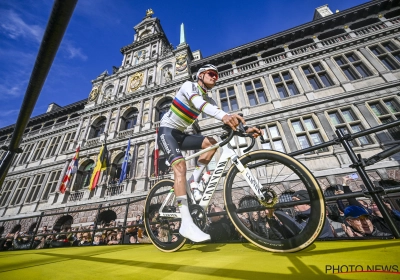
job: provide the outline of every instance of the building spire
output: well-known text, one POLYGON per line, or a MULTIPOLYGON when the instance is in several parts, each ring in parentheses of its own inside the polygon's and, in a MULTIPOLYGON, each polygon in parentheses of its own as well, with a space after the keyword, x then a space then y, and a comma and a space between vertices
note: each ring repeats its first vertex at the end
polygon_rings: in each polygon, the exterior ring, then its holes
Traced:
POLYGON ((186 41, 184 29, 184 25, 182 22, 180 32, 180 45, 182 44, 186 44, 186 41))

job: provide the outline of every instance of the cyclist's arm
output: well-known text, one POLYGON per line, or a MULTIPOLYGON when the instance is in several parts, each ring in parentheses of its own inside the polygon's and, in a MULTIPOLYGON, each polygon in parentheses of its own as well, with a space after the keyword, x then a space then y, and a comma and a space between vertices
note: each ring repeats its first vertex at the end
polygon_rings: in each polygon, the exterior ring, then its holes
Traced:
POLYGON ((227 115, 227 113, 222 110, 221 110, 216 106, 206 101, 197 93, 191 93, 190 97, 189 95, 188 97, 190 101, 197 110, 205 113, 206 114, 219 120, 222 120, 225 115, 227 115))

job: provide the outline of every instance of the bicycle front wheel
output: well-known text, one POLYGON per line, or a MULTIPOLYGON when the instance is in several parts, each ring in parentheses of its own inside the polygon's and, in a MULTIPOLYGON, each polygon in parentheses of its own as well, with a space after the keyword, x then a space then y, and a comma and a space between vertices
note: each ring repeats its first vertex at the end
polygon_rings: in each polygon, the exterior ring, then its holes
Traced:
POLYGON ((325 204, 323 194, 315 178, 306 167, 295 159, 283 153, 269 150, 261 150, 246 154, 239 159, 244 166, 250 170, 252 174, 260 183, 263 187, 262 192, 268 201, 260 201, 238 169, 233 164, 228 172, 224 187, 225 208, 231 220, 242 236, 255 245, 266 250, 274 252, 295 252, 303 249, 312 244, 324 227, 325 219, 325 204), (295 201, 294 195, 300 194, 301 201, 295 201))
POLYGON ((169 179, 164 179, 154 185, 149 192, 145 202, 144 223, 147 235, 153 244, 160 250, 164 252, 173 252, 179 250, 185 243, 186 239, 179 234, 180 220, 182 219, 173 217, 177 207, 174 203, 174 195, 171 196, 171 201, 168 200, 163 210, 164 213, 171 213, 171 217, 162 217, 158 214, 162 205, 166 200, 174 184, 174 181, 169 179))

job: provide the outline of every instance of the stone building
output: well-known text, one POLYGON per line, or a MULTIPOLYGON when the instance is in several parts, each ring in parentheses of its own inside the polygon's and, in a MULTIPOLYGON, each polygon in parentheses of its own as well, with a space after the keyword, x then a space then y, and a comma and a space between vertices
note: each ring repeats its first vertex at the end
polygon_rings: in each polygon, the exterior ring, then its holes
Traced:
MULTIPOLYGON (((176 92, 184 81, 191 79, 201 65, 211 63, 218 67, 220 75, 217 85, 210 93, 223 110, 243 113, 249 124, 263 126, 266 140, 263 144, 258 138, 255 148, 272 149, 289 153, 333 139, 337 128, 353 133, 398 119, 400 115, 400 9, 398 0, 373 1, 333 14, 327 5, 317 8, 312 21, 211 56, 203 58, 200 50, 192 51, 186 41, 182 31, 180 44, 174 48, 169 42, 158 19, 148 10, 144 19, 135 28, 133 43, 120 49, 123 57, 120 67, 113 67, 113 73, 103 72, 93 82, 89 98, 64 107, 51 103, 47 112, 30 120, 21 145, 23 152, 15 157, 1 190, 0 205, 0 231, 6 233, 18 227, 28 230, 37 220, 35 216, 42 212, 55 214, 42 219, 41 223, 60 228, 63 223, 90 224, 96 219, 96 211, 76 212, 66 215, 56 213, 103 206, 99 214, 121 222, 125 218, 125 206, 112 206, 126 200, 143 198, 157 179, 154 175, 154 145, 155 131, 162 116, 167 111, 176 92), (101 181, 95 190, 89 192, 88 185, 100 148, 106 141, 109 152, 110 167, 102 173, 101 181), (81 149, 78 169, 64 194, 57 192, 63 177, 78 145, 81 149), (120 185, 112 183, 119 177, 128 139, 131 144, 128 178, 120 185)), ((350 160, 340 144, 296 157, 314 173, 323 189, 341 182, 341 177, 355 171, 349 167, 350 160)), ((399 143, 400 133, 398 127, 355 139, 352 144, 355 151, 367 157, 399 143)), ((398 154, 368 168, 368 173, 373 181, 390 178, 400 179, 398 154)), ((202 114, 188 132, 206 135, 217 135, 221 133, 219 122, 202 114)), ((7 145, 10 141, 14 125, 0 129, 0 146, 7 145)), ((143 200, 130 204, 127 218, 132 219, 143 211, 143 200)), ((161 154, 158 166, 164 178, 171 176, 161 154)), ((232 144, 242 155, 244 141, 236 138, 232 144)), ((394 207, 400 207, 400 200, 397 195, 392 195, 391 201, 394 207)), ((353 190, 359 189, 362 182, 357 181, 351 186, 353 190)), ((188 162, 189 170, 194 168, 194 160, 188 162)), ((213 169, 213 161, 208 168, 213 169)))

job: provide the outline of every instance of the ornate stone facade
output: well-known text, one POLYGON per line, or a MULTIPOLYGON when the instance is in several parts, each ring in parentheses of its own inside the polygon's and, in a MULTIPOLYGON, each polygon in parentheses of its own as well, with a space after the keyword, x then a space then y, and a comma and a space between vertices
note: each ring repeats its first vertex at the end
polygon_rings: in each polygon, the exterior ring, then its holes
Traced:
MULTIPOLYGON (((334 14, 318 17, 313 21, 206 58, 197 50, 194 55, 186 42, 174 48, 169 42, 158 19, 153 16, 153 11, 147 11, 145 19, 135 26, 134 42, 120 49, 123 57, 120 67, 115 67, 111 75, 105 71, 92 81, 92 88, 87 99, 49 112, 31 119, 21 145, 23 152, 16 157, 1 189, 0 208, 0 228, 5 234, 19 224, 26 230, 38 220, 31 215, 69 211, 74 224, 92 224, 97 216, 97 211, 71 212, 81 209, 95 208, 102 204, 101 211, 110 210, 116 212, 118 222, 124 220, 125 206, 111 206, 130 199, 144 198, 149 188, 155 183, 153 155, 155 130, 181 84, 192 77, 200 66, 211 62, 220 69, 220 79, 211 94, 222 109, 233 112, 243 112, 249 125, 262 125, 267 140, 264 144, 257 140, 256 148, 273 149, 289 153, 332 139, 336 128, 355 132, 400 118, 400 102, 398 93, 400 88, 400 11, 397 1, 374 1, 334 14), (97 188, 91 192, 86 188, 101 145, 107 142, 111 166, 104 172, 97 188), (58 193, 58 188, 78 144, 81 148, 78 172, 74 176, 65 194, 58 193), (131 141, 129 176, 120 186, 112 183, 118 178, 128 139, 131 141)), ((340 183, 342 175, 354 172, 349 166, 349 158, 341 146, 332 146, 320 151, 296 157, 313 172, 324 189, 333 184, 340 183)), ((396 128, 353 140, 353 147, 356 152, 368 157, 399 142, 399 130, 396 128)), ((371 167, 368 172, 374 181, 391 177, 400 180, 398 154, 371 167)), ((206 135, 220 135, 220 122, 202 115, 189 131, 206 135)), ((128 212, 128 220, 143 212, 143 200, 130 204, 128 212)), ((12 135, 13 125, 0 129, 0 145, 7 145, 12 135)), ((41 224, 54 225, 63 214, 43 217, 41 224)), ((397 196, 391 196, 393 206, 398 207, 400 202, 397 196)), ((222 205, 222 195, 218 191, 214 201, 222 205)), ((234 144, 241 155, 241 140, 236 139, 234 144)), ((351 188, 360 189, 361 181, 357 181, 351 188)), ((189 161, 188 168, 194 168, 194 161, 189 161)))

